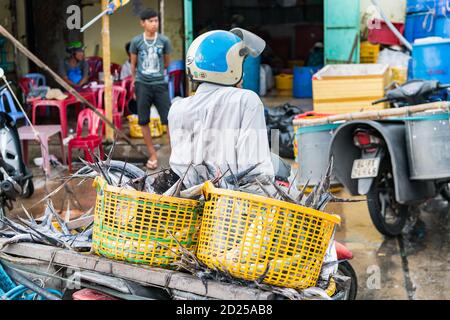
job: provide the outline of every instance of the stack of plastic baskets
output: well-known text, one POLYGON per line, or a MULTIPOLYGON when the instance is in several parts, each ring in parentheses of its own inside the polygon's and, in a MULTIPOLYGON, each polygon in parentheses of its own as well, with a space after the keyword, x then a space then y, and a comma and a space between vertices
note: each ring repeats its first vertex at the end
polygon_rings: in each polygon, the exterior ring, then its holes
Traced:
POLYGON ((373 64, 377 63, 377 61, 380 51, 380 45, 378 44, 372 44, 367 41, 365 41, 361 43, 360 56, 360 63, 365 64, 373 64))
POLYGON ((197 253, 197 257, 210 268, 216 268, 228 273, 237 278, 252 281, 262 278, 264 283, 277 286, 301 289, 316 286, 320 274, 326 251, 336 226, 340 221, 339 217, 290 203, 255 195, 216 188, 210 183, 206 183, 204 189, 207 201, 204 209, 197 253))
POLYGON ((202 207, 201 203, 197 201, 164 196, 109 186, 103 178, 96 178, 94 185, 97 190, 97 199, 96 203, 92 246, 94 253, 113 259, 135 263, 146 264, 157 267, 170 268, 173 263, 178 261, 181 250, 178 242, 191 252, 195 253, 201 221, 202 207))
POLYGON ((405 38, 412 43, 417 39, 425 38, 434 36, 446 38, 450 38, 450 0, 407 0, 407 11, 405 33, 405 38))

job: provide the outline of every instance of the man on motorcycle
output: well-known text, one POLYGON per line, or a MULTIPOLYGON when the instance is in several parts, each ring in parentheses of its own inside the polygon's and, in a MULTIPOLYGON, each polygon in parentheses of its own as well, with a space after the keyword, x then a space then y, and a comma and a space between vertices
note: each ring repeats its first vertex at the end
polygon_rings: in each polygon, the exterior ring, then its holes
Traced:
MULTIPOLYGON (((174 103, 169 113, 169 123, 172 152, 170 163, 172 170, 179 176, 183 176, 190 164, 197 165, 204 163, 212 167, 219 168, 222 173, 229 168, 235 173, 248 169, 252 165, 259 164, 252 174, 260 173, 269 176, 275 176, 267 137, 263 103, 257 94, 251 91, 239 88, 243 78, 243 65, 245 58, 249 55, 256 57, 260 55, 265 47, 265 42, 257 36, 243 29, 236 28, 230 31, 217 30, 208 32, 195 39, 188 51, 186 61, 187 75, 198 88, 194 96, 179 100, 174 103)), ((187 175, 184 182, 187 187, 197 184, 195 172, 191 170, 187 175)))

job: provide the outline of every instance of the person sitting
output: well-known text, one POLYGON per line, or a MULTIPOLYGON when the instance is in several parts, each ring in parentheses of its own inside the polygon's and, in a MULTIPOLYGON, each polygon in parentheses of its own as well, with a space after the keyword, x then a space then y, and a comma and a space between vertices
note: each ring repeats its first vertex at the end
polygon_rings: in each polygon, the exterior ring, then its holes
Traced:
POLYGON ((80 41, 76 41, 68 44, 66 48, 66 52, 70 55, 60 65, 59 73, 66 82, 74 88, 79 89, 85 85, 88 81, 89 77, 89 66, 85 58, 84 50, 85 48, 80 41))
POLYGON ((131 59, 130 50, 131 42, 128 42, 125 47, 128 56, 128 60, 122 65, 120 77, 121 81, 122 80, 131 76, 132 76, 131 67, 131 59))

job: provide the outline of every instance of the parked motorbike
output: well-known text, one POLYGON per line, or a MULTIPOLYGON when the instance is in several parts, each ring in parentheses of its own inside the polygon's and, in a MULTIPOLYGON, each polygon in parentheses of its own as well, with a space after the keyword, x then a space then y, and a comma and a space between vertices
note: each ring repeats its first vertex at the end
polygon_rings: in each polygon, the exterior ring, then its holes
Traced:
POLYGON ((374 105, 386 102, 390 103, 392 107, 398 108, 399 107, 418 105, 431 102, 445 100, 447 96, 446 89, 450 88, 450 84, 444 85, 437 81, 412 80, 394 89, 388 91, 384 98, 373 102, 374 105))
POLYGON ((14 122, 8 114, 0 112, 0 215, 4 215, 7 210, 13 210, 13 202, 20 197, 27 198, 31 197, 34 192, 33 177, 31 173, 26 167, 23 161, 19 136, 14 122))
MULTIPOLYGON (((447 157, 446 147, 438 148, 441 154, 435 157, 431 154, 426 154, 431 150, 434 138, 428 142, 423 138, 426 130, 419 130, 418 124, 432 125, 431 132, 438 134, 444 132, 449 128, 441 128, 446 122, 439 122, 449 118, 449 113, 436 110, 402 118, 393 118, 373 121, 369 120, 350 121, 341 125, 336 131, 333 137, 330 148, 330 155, 334 157, 336 178, 354 195, 366 195, 371 218, 378 231, 387 236, 396 236, 401 233, 408 219, 414 211, 412 208, 430 198, 434 197, 441 191, 445 193, 450 179, 450 174, 446 175, 445 170, 438 171, 447 157), (421 145, 424 149, 419 151, 417 145, 421 145), (419 167, 424 162, 428 163, 419 167), (425 175, 424 170, 429 170, 425 175)), ((391 107, 404 107, 439 101, 448 99, 445 89, 450 88, 450 85, 443 85, 436 81, 428 81, 414 80, 387 92, 386 97, 373 103, 391 102, 391 107)))

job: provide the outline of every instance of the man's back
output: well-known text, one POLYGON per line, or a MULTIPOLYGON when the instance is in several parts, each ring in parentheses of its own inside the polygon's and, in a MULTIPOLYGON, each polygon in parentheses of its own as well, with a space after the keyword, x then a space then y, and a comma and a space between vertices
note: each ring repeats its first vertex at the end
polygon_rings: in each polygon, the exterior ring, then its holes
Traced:
MULTIPOLYGON (((263 104, 257 95, 251 91, 247 90, 204 83, 199 88, 194 96, 180 100, 174 103, 169 114, 169 123, 172 145, 172 155, 170 161, 171 167, 178 175, 182 176, 191 162, 195 165, 201 164, 204 160, 209 165, 220 168, 221 172, 225 172, 229 164, 234 173, 240 172, 257 163, 261 163, 255 171, 272 176, 274 175, 266 129, 263 104)), ((198 183, 196 176, 190 173, 185 184, 190 185, 198 183)))

